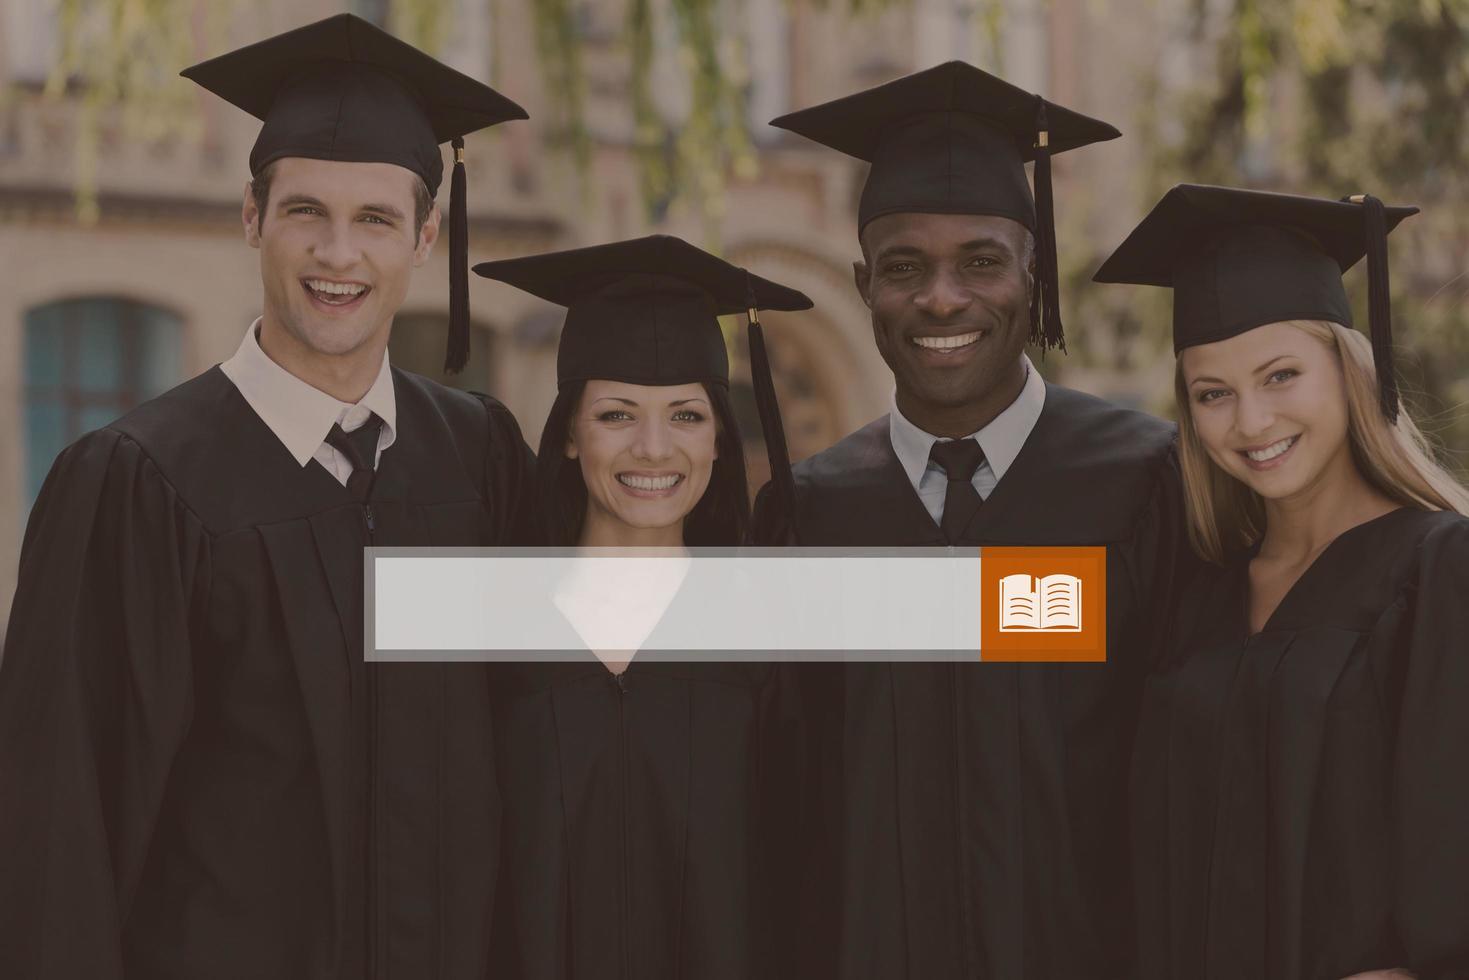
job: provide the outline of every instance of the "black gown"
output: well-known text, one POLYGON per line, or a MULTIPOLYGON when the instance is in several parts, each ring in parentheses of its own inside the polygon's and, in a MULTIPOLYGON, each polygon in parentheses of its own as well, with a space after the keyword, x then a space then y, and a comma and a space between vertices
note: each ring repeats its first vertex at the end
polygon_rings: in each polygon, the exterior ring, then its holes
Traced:
MULTIPOLYGON (((1132 954, 1125 809, 1128 762, 1141 682, 1168 606, 1167 585, 1186 554, 1172 424, 1049 384, 1043 411, 1019 455, 962 534, 966 545, 1106 545, 1108 662, 1104 664, 954 664, 806 665, 802 685, 824 811, 807 835, 813 849, 805 904, 808 975, 877 980, 1053 980, 1128 976, 1132 954)), ((800 545, 945 545, 892 449, 885 416, 796 467, 800 545)), ((789 528, 763 490, 755 526, 762 540, 779 542, 789 528)))
POLYGON ((1469 518, 1404 508, 1350 529, 1333 541, 1297 581, 1258 634, 1248 635, 1248 556, 1206 570, 1186 589, 1167 663, 1147 684, 1135 762, 1136 876, 1144 974, 1150 980, 1333 980, 1371 969, 1406 967, 1422 980, 1461 980, 1469 976, 1469 518))
MULTIPOLYGON (((788 973, 797 892, 793 886, 799 815, 800 736, 791 668, 784 664, 659 660, 644 651, 617 677, 587 650, 584 661, 500 664, 495 669, 497 766, 504 805, 502 879, 496 926, 496 980, 778 980, 788 973)), ((568 624, 566 650, 585 649, 568 624)))
POLYGON ((382 455, 366 509, 317 461, 301 467, 217 366, 73 445, 56 461, 30 517, 0 679, 0 976, 33 978, 482 978, 486 967, 498 820, 487 669, 482 664, 365 665, 362 655, 364 545, 465 545, 510 542, 525 512, 533 462, 512 418, 500 405, 394 370, 398 439, 382 455))

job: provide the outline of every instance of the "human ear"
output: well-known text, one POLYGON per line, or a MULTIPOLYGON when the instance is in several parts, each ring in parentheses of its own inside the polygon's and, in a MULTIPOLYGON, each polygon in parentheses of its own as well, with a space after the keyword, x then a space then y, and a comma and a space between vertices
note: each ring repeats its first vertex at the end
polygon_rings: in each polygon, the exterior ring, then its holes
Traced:
POLYGON ((441 219, 441 212, 439 206, 435 204, 420 230, 415 249, 414 262, 415 267, 421 266, 426 262, 439 235, 441 219))
POLYGON ((865 305, 870 309, 872 305, 870 298, 870 271, 865 260, 854 260, 853 267, 854 283, 861 298, 865 305))
POLYGON ((251 181, 246 181, 241 216, 245 240, 250 247, 259 249, 260 245, 260 213, 256 203, 251 181))

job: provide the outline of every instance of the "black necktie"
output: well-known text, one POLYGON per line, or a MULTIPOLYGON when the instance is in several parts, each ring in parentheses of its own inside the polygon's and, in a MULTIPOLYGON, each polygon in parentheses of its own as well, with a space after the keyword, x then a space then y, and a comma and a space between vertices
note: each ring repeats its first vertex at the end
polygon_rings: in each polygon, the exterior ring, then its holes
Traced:
POLYGON ((982 449, 975 440, 968 438, 944 442, 934 442, 929 457, 945 471, 948 480, 940 528, 950 544, 958 543, 961 535, 980 507, 982 499, 972 483, 973 475, 985 457, 982 449))
POLYGON ((334 424, 324 440, 344 456, 352 464, 353 470, 346 484, 347 489, 359 501, 366 501, 373 479, 379 434, 383 421, 375 414, 371 414, 365 423, 350 433, 345 432, 339 424, 334 424))

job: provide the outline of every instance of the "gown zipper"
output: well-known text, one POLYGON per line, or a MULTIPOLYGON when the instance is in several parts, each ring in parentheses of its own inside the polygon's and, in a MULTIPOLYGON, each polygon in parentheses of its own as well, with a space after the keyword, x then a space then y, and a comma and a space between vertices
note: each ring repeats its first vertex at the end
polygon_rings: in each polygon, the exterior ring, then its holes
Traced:
MULTIPOLYGON (((378 947, 377 866, 375 859, 375 845, 377 834, 377 742, 379 709, 376 676, 370 665, 364 663, 365 695, 367 705, 366 760, 366 795, 367 809, 364 839, 365 896, 366 910, 367 976, 373 978, 378 976, 377 952, 378 947)), ((375 543, 376 522, 372 505, 364 501, 362 509, 370 547, 375 543)))
POLYGON ((630 906, 628 836, 628 763, 626 713, 627 686, 624 673, 615 673, 614 678, 617 689, 619 731, 618 735, 620 872, 620 927, 621 977, 625 980, 632 980, 630 945, 630 906))

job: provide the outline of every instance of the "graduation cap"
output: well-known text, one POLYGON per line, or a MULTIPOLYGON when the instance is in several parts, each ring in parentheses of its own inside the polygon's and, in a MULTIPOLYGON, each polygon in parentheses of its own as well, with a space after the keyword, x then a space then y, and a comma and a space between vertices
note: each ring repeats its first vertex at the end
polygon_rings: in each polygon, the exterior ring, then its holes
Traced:
POLYGON ((777 491, 794 504, 794 485, 758 310, 798 311, 812 308, 812 302, 804 293, 752 274, 673 236, 656 235, 614 243, 477 264, 473 271, 568 308, 557 355, 558 386, 594 378, 642 385, 667 386, 698 382, 729 386, 728 356, 717 316, 746 312, 754 392, 777 491))
POLYGON ((1371 195, 1357 195, 1337 201, 1260 191, 1180 183, 1169 191, 1095 274, 1095 281, 1167 286, 1174 289, 1174 351, 1226 339, 1266 324, 1297 319, 1330 321, 1352 327, 1352 311, 1340 277, 1366 254, 1368 260, 1370 329, 1382 410, 1389 421, 1397 420, 1398 392, 1392 364, 1389 284, 1386 235, 1419 209, 1409 206, 1388 207, 1371 195))
POLYGON ((1054 104, 963 62, 952 61, 862 92, 776 118, 770 125, 790 130, 872 164, 859 204, 859 229, 878 217, 893 213, 982 214, 1010 218, 1030 229, 1036 238, 1037 274, 1033 290, 1031 342, 1064 350, 1064 335, 1060 315, 1050 156, 1121 135, 1115 127, 1054 104), (1033 196, 1023 166, 1034 160, 1035 192, 1033 196))
POLYGON ((529 118, 521 107, 484 84, 458 72, 360 18, 346 12, 258 42, 185 69, 181 74, 264 122, 250 155, 251 176, 283 157, 396 164, 423 178, 431 196, 436 196, 444 174, 439 144, 450 141, 455 152, 450 201, 450 330, 445 370, 457 373, 468 359, 469 333, 466 194, 463 149, 464 135, 507 120, 529 118))

